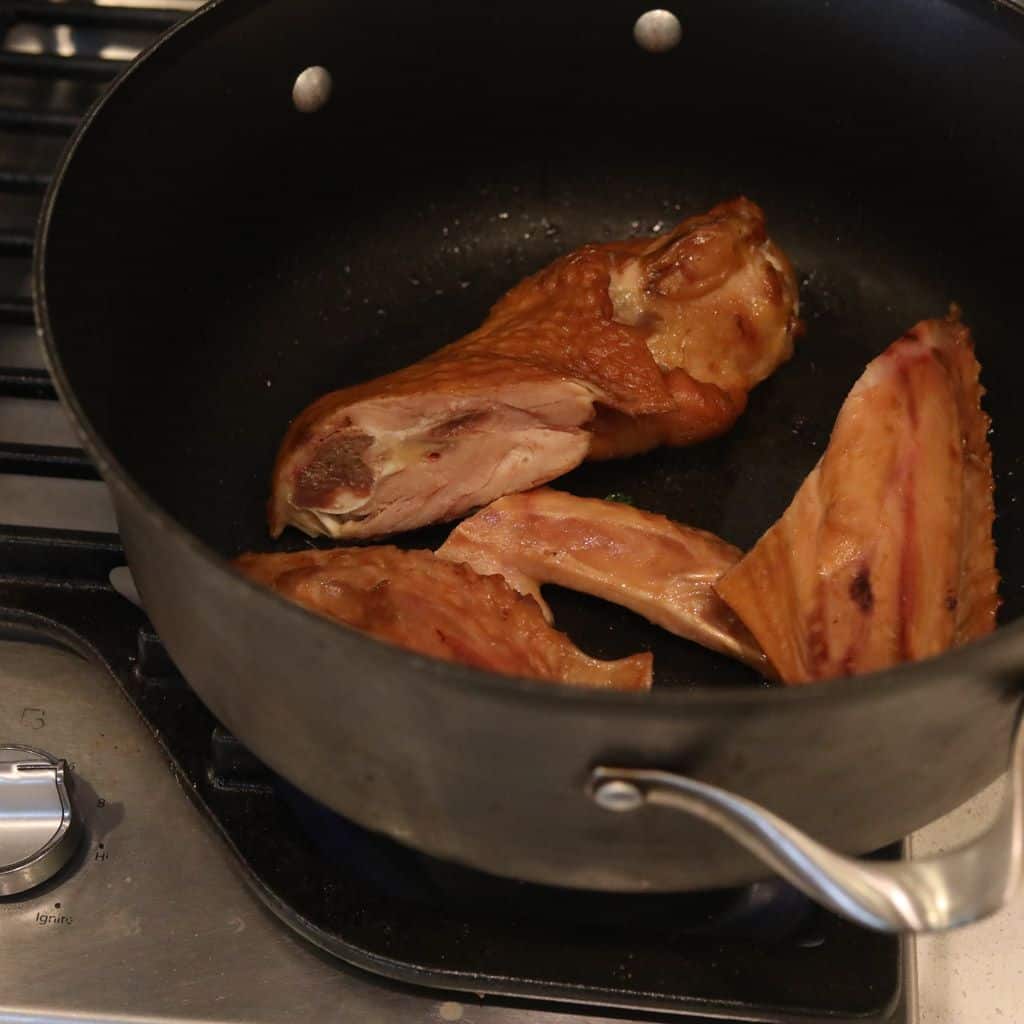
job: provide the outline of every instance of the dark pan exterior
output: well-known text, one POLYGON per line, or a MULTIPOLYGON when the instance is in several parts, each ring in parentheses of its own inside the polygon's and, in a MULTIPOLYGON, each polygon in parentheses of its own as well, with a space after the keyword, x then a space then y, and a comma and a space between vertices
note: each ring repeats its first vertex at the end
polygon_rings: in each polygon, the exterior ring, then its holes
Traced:
MULTIPOLYGON (((643 230, 741 191, 759 200, 801 273, 809 332, 794 362, 759 390, 737 431, 714 445, 581 469, 563 484, 584 495, 626 491, 638 502, 747 545, 775 518, 819 455, 841 400, 866 361, 913 322, 959 300, 977 334, 994 420, 1006 622, 1023 610, 1024 544, 1014 512, 1024 427, 1017 406, 1024 291, 1019 285, 1022 209, 1010 199, 1024 172, 1019 122, 1024 56, 1018 23, 980 3, 711 3, 690 5, 679 55, 643 55, 629 38, 636 5, 519 4, 506 22, 474 3, 372 9, 322 0, 223 0, 186 23, 127 75, 77 136, 48 198, 37 265, 37 303, 56 382, 114 494, 124 544, 148 612, 179 667, 214 713, 267 764, 342 815, 430 853, 499 874, 543 883, 611 890, 680 890, 736 884, 764 873, 748 856, 705 826, 657 809, 620 817, 597 810, 584 791, 589 769, 599 763, 680 770, 752 798, 839 849, 864 853, 902 836, 970 797, 1003 768, 1018 699, 1024 635, 1019 623, 964 651, 900 671, 791 691, 770 690, 736 667, 601 604, 554 595, 559 622, 599 656, 652 647, 660 672, 650 697, 597 694, 502 678, 418 657, 315 618, 239 578, 224 560, 244 549, 272 549, 261 517, 270 463, 288 418, 318 392, 405 364, 471 327, 506 286, 580 241, 643 230), (297 114, 289 98, 295 74, 314 63, 333 70, 335 97, 320 115, 297 114)), ((443 530, 402 541, 433 544, 443 530)))
POLYGON ((168 539, 156 525, 122 514, 125 544, 151 616, 187 678, 221 719, 270 765, 313 796, 362 824, 439 856, 521 880, 598 889, 696 889, 740 883, 762 875, 764 870, 727 839, 700 823, 654 808, 632 817, 607 814, 590 803, 584 792, 589 767, 599 763, 670 767, 745 794, 840 849, 869 852, 931 820, 965 799, 1004 768, 1019 684, 979 673, 979 657, 959 657, 949 667, 923 666, 910 678, 874 679, 863 688, 774 695, 760 691, 675 695, 675 701, 615 700, 493 680, 363 640, 267 598, 209 562, 205 552, 168 539))

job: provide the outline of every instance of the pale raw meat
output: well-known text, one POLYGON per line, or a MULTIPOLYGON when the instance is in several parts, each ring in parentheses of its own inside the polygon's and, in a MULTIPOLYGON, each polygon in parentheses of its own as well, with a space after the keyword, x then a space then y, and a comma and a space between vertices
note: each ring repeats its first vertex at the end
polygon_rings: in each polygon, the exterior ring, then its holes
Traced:
POLYGON ((826 453, 799 490, 788 510, 741 562, 718 582, 717 590, 752 631, 786 683, 797 684, 872 671, 935 655, 993 630, 999 601, 992 528, 994 513, 988 416, 981 409, 980 369, 968 329, 954 316, 920 323, 869 365, 842 406, 826 453))
POLYGON ((579 497, 546 488, 502 498, 458 525, 437 554, 468 565, 482 573, 502 573, 512 586, 542 602, 538 585, 551 583, 593 595, 628 608, 675 634, 744 661, 766 675, 774 673, 753 637, 716 593, 713 584, 742 558, 739 550, 714 535, 617 502, 579 497))
POLYGON ((389 545, 280 554, 246 554, 234 563, 245 575, 318 614, 419 653, 507 675, 534 678, 605 689, 646 690, 651 685, 652 659, 648 653, 608 662, 591 658, 548 624, 535 601, 514 591, 500 576, 481 576, 468 567, 439 559, 427 550, 403 551, 389 545))
POLYGON ((763 214, 755 204, 740 198, 682 223, 665 236, 581 247, 516 286, 495 305, 482 327, 419 363, 382 378, 324 396, 293 421, 278 454, 269 509, 270 530, 276 537, 289 523, 310 534, 364 539, 451 519, 503 495, 533 488, 570 470, 585 459, 633 454, 662 444, 688 444, 724 433, 744 410, 748 391, 792 355, 798 308, 795 278, 787 260, 766 236, 763 214))

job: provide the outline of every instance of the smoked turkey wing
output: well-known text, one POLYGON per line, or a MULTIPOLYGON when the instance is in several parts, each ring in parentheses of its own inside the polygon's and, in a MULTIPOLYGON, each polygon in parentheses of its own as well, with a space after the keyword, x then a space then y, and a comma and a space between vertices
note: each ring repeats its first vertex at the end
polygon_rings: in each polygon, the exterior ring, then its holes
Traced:
POLYGON ((682 223, 665 236, 581 247, 516 286, 495 305, 482 327, 418 363, 390 375, 321 397, 292 422, 277 457, 269 506, 269 528, 276 537, 289 523, 309 534, 353 538, 375 537, 453 518, 506 494, 530 489, 572 469, 585 459, 628 455, 663 444, 688 444, 717 435, 730 428, 745 407, 747 392, 789 358, 798 321, 795 278, 787 259, 766 237, 763 214, 754 203, 739 198, 682 223))
POLYGON ((610 662, 591 658, 578 649, 567 636, 551 628, 533 599, 515 592, 500 576, 481 576, 466 566, 439 559, 428 550, 403 551, 389 545, 279 554, 245 554, 234 563, 246 576, 316 613, 418 653, 503 674, 606 689, 648 690, 652 681, 652 655, 640 654, 610 662))
POLYGON ((786 683, 795 684, 866 672, 934 655, 993 630, 999 601, 992 530, 994 511, 988 416, 981 409, 980 369, 968 329, 954 317, 922 322, 871 362, 842 405, 826 453, 805 481, 784 515, 717 585, 718 592, 751 630, 786 683))
POLYGON ((774 674, 757 642, 713 588, 718 579, 741 559, 742 552, 714 535, 617 502, 583 498, 544 487, 534 491, 504 497, 456 526, 437 555, 466 564, 482 573, 501 573, 516 590, 533 596, 551 618, 538 590, 541 584, 554 584, 592 595, 629 608, 672 633, 745 662, 765 675, 774 674))

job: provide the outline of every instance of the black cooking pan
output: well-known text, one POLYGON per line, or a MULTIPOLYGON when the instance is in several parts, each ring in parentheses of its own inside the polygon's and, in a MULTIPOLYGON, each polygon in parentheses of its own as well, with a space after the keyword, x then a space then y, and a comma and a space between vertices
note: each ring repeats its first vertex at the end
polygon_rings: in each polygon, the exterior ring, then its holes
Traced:
MULTIPOLYGON (((177 28, 120 79, 76 135, 47 199, 37 263, 37 307, 56 383, 113 493, 125 548, 146 607, 179 667, 217 716, 270 766, 335 811, 432 854, 516 879, 605 890, 681 890, 738 884, 766 873, 759 860, 707 822, 655 807, 616 816, 596 804, 590 775, 595 765, 669 769, 751 798, 840 850, 862 853, 905 835, 974 794, 1005 768, 1024 657, 1024 540, 1014 506, 1021 492, 1024 422, 1019 410, 1024 272, 1024 18, 980 0, 712 0, 681 6, 682 43, 659 55, 638 48, 631 33, 642 4, 520 1, 505 7, 455 0, 370 6, 330 0, 220 0, 177 28), (584 495, 628 494, 636 503, 749 546, 781 512, 822 451, 841 401, 867 361, 920 318, 942 315, 955 299, 975 332, 993 422, 1004 626, 991 638, 924 664, 792 690, 769 687, 746 670, 599 602, 555 594, 556 618, 588 652, 607 658, 650 647, 656 653, 656 689, 648 696, 599 693, 501 677, 420 657, 317 618, 240 578, 226 560, 246 549, 274 550, 263 521, 271 463, 288 421, 317 394, 404 366, 477 325, 494 299, 524 275, 578 244, 651 231, 743 192, 766 208, 770 232, 797 264, 808 330, 792 362, 756 390, 741 423, 722 441, 579 469, 558 485, 584 495), (312 114, 295 109, 292 84, 307 66, 324 66, 334 80, 330 101, 312 114)), ((602 801, 630 806, 636 793, 613 785, 602 801)), ((401 539, 409 545, 439 542, 443 527, 401 539)), ((310 543, 290 530, 276 549, 310 543)))

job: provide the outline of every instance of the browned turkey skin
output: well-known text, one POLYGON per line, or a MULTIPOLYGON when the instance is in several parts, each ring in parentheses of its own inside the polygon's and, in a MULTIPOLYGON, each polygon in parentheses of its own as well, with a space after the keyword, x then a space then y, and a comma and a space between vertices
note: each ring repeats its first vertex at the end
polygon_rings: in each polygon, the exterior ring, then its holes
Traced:
POLYGON ((275 537, 290 523, 308 534, 367 539, 453 518, 506 494, 530 489, 563 474, 584 460, 633 454, 663 444, 688 444, 724 433, 744 410, 748 391, 791 356, 798 311, 796 283, 788 260, 766 236, 763 214, 754 203, 739 198, 682 223, 665 236, 581 247, 516 286, 496 304, 482 327, 412 367, 320 398, 294 420, 280 448, 274 472, 268 524, 275 537))
POLYGON ((994 630, 999 598, 992 529, 994 512, 988 417, 981 408, 980 370, 968 329, 954 316, 920 323, 869 364, 841 407, 827 450, 782 517, 746 556, 715 536, 615 502, 581 498, 546 488, 500 498, 455 528, 437 554, 377 547, 242 557, 242 571, 316 612, 423 653, 504 673, 619 689, 645 689, 651 684, 650 654, 608 663, 591 659, 553 628, 539 586, 549 582, 614 601, 673 632, 793 684, 869 672, 940 653, 994 630))
POLYGON ((651 685, 652 659, 648 653, 608 662, 589 657, 548 623, 533 598, 516 593, 499 575, 479 575, 470 568, 440 559, 427 550, 403 551, 389 545, 280 554, 246 554, 234 562, 243 574, 315 613, 416 652, 503 674, 604 689, 647 690, 651 685))
POLYGON ((954 316, 920 323, 869 364, 843 404, 825 453, 783 516, 717 585, 718 592, 750 629, 786 683, 797 684, 867 672, 932 656, 994 630, 999 599, 992 530, 994 511, 988 416, 981 409, 980 369, 968 329, 954 316))
POLYGON ((827 450, 782 517, 746 556, 717 537, 620 504, 576 497, 546 488, 502 498, 459 525, 438 552, 480 572, 501 572, 513 587, 540 600, 539 585, 551 582, 620 603, 673 632, 743 661, 790 684, 864 673, 935 655, 993 630, 999 601, 992 528, 994 513, 988 417, 981 408, 980 370, 968 329, 953 316, 919 324, 868 366, 843 403, 827 450))
POLYGON ((540 584, 554 584, 598 597, 629 608, 672 633, 743 661, 766 676, 775 674, 756 641, 714 589, 716 582, 743 557, 741 551, 714 535, 620 503, 579 497, 546 488, 504 497, 456 526, 437 555, 469 566, 480 573, 499 573, 519 592, 532 595, 551 621, 551 615, 539 592, 540 584))

